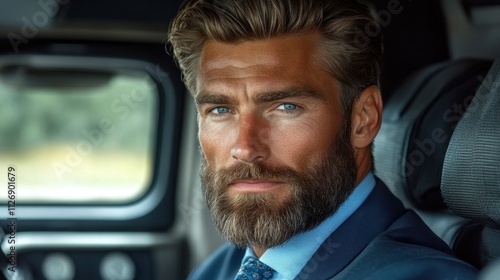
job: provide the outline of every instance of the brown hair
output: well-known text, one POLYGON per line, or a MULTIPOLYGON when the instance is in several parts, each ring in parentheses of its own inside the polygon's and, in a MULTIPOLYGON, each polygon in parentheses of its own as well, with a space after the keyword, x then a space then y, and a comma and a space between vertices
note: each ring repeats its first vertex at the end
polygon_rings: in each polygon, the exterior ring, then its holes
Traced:
POLYGON ((168 37, 173 49, 174 56, 183 74, 184 83, 192 94, 196 93, 196 76, 203 47, 207 40, 214 40, 229 43, 236 43, 240 41, 262 39, 317 30, 322 34, 321 50, 317 57, 320 64, 339 81, 343 114, 347 117, 351 112, 353 102, 361 91, 369 85, 378 85, 383 50, 380 26, 371 15, 368 7, 353 0, 188 0, 171 24, 168 37))

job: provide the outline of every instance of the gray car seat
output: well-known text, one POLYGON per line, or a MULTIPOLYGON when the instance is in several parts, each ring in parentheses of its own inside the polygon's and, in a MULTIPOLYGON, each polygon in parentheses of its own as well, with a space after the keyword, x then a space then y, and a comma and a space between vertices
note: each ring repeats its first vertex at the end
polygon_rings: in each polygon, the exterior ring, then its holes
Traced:
MULTIPOLYGON (((458 215, 450 210, 445 203, 441 194, 442 169, 449 142, 459 121, 472 101, 476 92, 491 67, 491 61, 466 59, 466 60, 449 61, 427 67, 416 73, 398 88, 384 107, 382 126, 374 144, 375 172, 402 201, 406 207, 414 209, 439 237, 446 241, 459 257, 478 267, 483 266, 478 256, 470 257, 470 248, 463 248, 463 232, 474 232, 473 236, 477 237, 481 227, 478 222, 458 215)), ((471 244, 475 248, 478 244, 471 244)))
POLYGON ((497 59, 457 126, 451 138, 444 161, 441 189, 444 200, 448 207, 455 213, 476 223, 475 230, 468 230, 461 233, 457 238, 455 246, 462 249, 470 261, 481 267, 495 259, 500 258, 500 59, 497 59))

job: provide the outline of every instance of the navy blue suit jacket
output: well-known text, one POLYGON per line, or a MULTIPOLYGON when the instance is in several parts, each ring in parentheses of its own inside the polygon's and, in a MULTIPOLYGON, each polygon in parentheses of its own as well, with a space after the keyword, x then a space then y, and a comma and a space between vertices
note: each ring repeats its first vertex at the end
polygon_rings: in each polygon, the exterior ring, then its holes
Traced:
MULTIPOLYGON (((427 227, 414 211, 405 210, 402 204, 387 188, 381 181, 377 180, 374 190, 358 210, 327 238, 295 279, 311 279, 315 280, 332 279, 435 279, 445 280, 476 279, 476 271, 473 267, 455 258, 448 246, 427 227)), ((232 280, 239 269, 245 251, 227 243, 218 250, 192 273, 189 279, 196 280, 232 280)))

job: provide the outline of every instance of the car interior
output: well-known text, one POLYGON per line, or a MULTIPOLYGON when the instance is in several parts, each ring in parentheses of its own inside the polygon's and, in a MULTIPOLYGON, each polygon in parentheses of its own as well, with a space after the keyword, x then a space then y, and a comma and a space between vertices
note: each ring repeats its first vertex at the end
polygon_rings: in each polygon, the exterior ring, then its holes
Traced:
MULTIPOLYGON (((182 81, 166 38, 169 25, 183 1, 137 0, 1 0, 0 6, 0 181, 4 190, 0 196, 0 216, 2 251, 0 279, 186 279, 190 271, 225 242, 214 227, 200 188, 200 151, 197 137, 196 108, 182 81)), ((500 279, 500 110, 500 0, 364 0, 381 23, 385 44, 381 83, 384 102, 382 127, 374 143, 375 173, 408 208, 414 209, 433 231, 449 245, 458 257, 480 270, 480 279, 500 279)))

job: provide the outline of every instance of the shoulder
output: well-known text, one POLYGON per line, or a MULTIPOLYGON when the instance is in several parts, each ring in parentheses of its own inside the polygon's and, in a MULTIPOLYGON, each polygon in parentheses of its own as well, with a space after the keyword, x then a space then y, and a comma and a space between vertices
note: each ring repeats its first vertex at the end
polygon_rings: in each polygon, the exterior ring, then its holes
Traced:
POLYGON ((385 232, 376 237, 356 259, 341 273, 335 279, 384 279, 448 279, 452 280, 467 279, 477 279, 477 269, 455 257, 449 247, 428 228, 413 211, 409 211, 388 228, 385 232))
POLYGON ((241 265, 241 261, 245 253, 245 249, 240 249, 230 244, 225 244, 218 249, 206 260, 200 265, 192 271, 188 278, 190 280, 219 280, 233 279, 241 265))
POLYGON ((430 248, 407 244, 398 244, 395 242, 388 242, 381 251, 374 246, 366 250, 348 267, 343 271, 337 275, 334 279, 371 279, 375 280, 390 279, 441 279, 458 280, 477 279, 477 270, 473 267, 452 256, 430 248), (390 243, 395 247, 391 249, 387 247, 390 243))
POLYGON ((476 270, 472 267, 456 258, 448 245, 432 232, 416 213, 410 210, 405 210, 401 202, 379 181, 373 191, 359 209, 328 237, 305 266, 297 279, 443 279, 457 280, 462 279, 475 279, 476 270))

